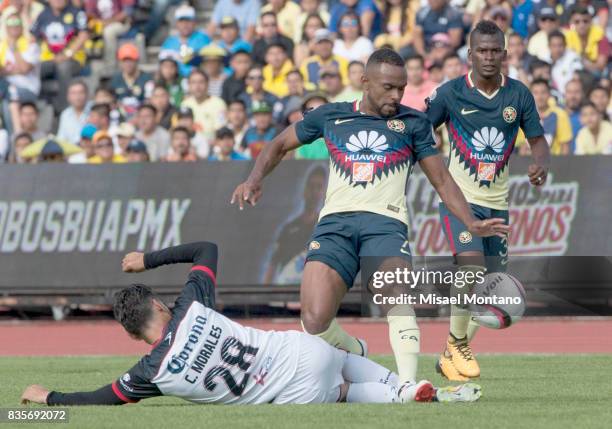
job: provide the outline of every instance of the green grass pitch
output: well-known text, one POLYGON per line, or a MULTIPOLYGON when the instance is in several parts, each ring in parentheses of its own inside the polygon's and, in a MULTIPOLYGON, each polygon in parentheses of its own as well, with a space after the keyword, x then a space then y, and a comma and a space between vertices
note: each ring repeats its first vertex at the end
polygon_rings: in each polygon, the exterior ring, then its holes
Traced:
MULTIPOLYGON (((476 404, 391 404, 387 405, 337 404, 290 406, 263 405, 259 406, 211 406, 197 405, 173 398, 156 398, 133 405, 117 407, 75 407, 70 410, 70 424, 37 424, 32 427, 113 428, 221 428, 226 429, 243 428, 254 429, 275 427, 292 429, 307 428, 353 429, 358 428, 402 428, 406 429, 443 428, 447 429, 506 428, 595 428, 612 427, 612 355, 490 355, 478 357, 482 370, 483 398, 476 404)), ((36 383, 62 391, 91 390, 113 380, 136 361, 136 357, 38 357, 0 358, 0 407, 16 407, 21 392, 26 385, 36 383)), ((433 372, 434 356, 423 356, 420 361, 420 377, 429 379, 436 385, 448 384, 433 372)), ((377 356, 376 361, 393 368, 393 359, 389 356, 377 356)), ((12 427, 25 428, 33 425, 0 423, 0 429, 12 427)))

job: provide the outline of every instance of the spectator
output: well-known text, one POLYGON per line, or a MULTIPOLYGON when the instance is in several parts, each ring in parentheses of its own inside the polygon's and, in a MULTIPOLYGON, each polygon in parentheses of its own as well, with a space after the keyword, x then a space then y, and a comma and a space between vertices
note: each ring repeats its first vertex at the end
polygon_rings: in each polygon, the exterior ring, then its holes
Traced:
POLYGON ((82 150, 82 152, 73 155, 69 157, 69 163, 74 163, 78 164, 83 163, 89 163, 89 159, 96 155, 95 148, 93 142, 93 138, 97 130, 95 126, 91 124, 85 124, 80 133, 80 139, 78 144, 82 150))
POLYGON ((283 106, 277 97, 263 89, 263 73, 261 67, 257 66, 253 66, 249 71, 246 78, 247 88, 238 98, 243 101, 247 109, 247 113, 250 118, 252 111, 252 105, 257 101, 265 101, 268 105, 273 106, 273 111, 275 120, 279 120, 283 110, 283 106))
POLYGON ((260 23, 261 29, 261 35, 255 42, 253 48, 253 56, 254 62, 263 66, 266 62, 265 56, 269 45, 274 44, 280 44, 284 46, 289 57, 293 57, 293 50, 294 48, 293 41, 289 38, 279 33, 276 14, 272 12, 267 12, 262 14, 260 23))
POLYGON ((604 31, 601 27, 592 24, 592 19, 588 9, 577 5, 571 12, 570 19, 571 29, 565 33, 568 48, 574 51, 582 57, 584 68, 589 71, 595 73, 601 73, 607 65, 610 54, 610 44, 607 39, 604 31))
POLYGON ((108 129, 113 129, 125 120, 123 113, 118 109, 117 104, 116 98, 114 92, 104 86, 101 86, 95 89, 93 103, 96 104, 103 104, 107 105, 108 109, 108 116, 109 120, 108 129))
MULTIPOLYGON (((144 13, 146 14, 143 25, 141 25, 141 32, 144 34, 147 44, 152 44, 159 34, 162 26, 170 8, 172 6, 178 5, 183 0, 147 0, 149 1, 136 0, 136 6, 144 9, 144 13), (152 3, 152 9, 150 6, 152 3)), ((177 9, 180 9, 180 5, 177 9)))
POLYGON ((432 62, 427 68, 428 80, 434 83, 436 87, 442 84, 444 77, 442 68, 442 64, 439 62, 432 62))
POLYGON ((213 140, 215 131, 225 124, 226 104, 221 98, 215 96, 211 96, 208 91, 208 78, 206 74, 201 71, 194 69, 188 79, 189 92, 189 96, 184 99, 181 107, 187 107, 192 110, 195 122, 201 134, 209 141, 213 140))
POLYGON ((157 109, 157 121, 162 128, 169 130, 172 125, 172 119, 178 109, 170 103, 170 95, 165 85, 157 84, 154 88, 149 102, 157 109))
POLYGON ((208 160, 213 161, 245 160, 249 159, 248 157, 238 152, 234 148, 235 146, 234 135, 233 131, 227 127, 221 127, 216 133, 213 153, 208 160))
POLYGON ((583 103, 584 99, 584 93, 582 84, 579 79, 573 79, 566 84, 565 91, 565 110, 569 117, 572 129, 572 135, 573 137, 570 143, 570 153, 575 153, 575 139, 580 128, 581 128, 580 117, 580 107, 583 103))
POLYGON ((85 64, 86 56, 83 47, 88 38, 87 25, 87 16, 83 10, 75 7, 67 0, 49 0, 49 4, 38 17, 31 30, 33 35, 41 45, 41 78, 46 79, 55 79, 58 83, 58 91, 54 101, 55 111, 60 112, 66 108, 67 104, 66 96, 68 86, 73 77, 77 76, 85 64))
POLYGON ((431 49, 433 36, 438 33, 445 33, 449 35, 451 47, 454 49, 461 47, 463 40, 463 25, 461 12, 450 6, 448 0, 428 0, 429 6, 420 9, 417 14, 413 42, 414 48, 417 53, 424 57, 427 57, 427 52, 431 49))
POLYGON ((529 71, 534 57, 527 53, 525 43, 520 35, 516 33, 514 33, 508 36, 507 61, 509 68, 508 73, 509 77, 519 80, 527 86, 529 82, 529 71))
POLYGON ((365 70, 365 64, 359 61, 352 61, 348 67, 349 84, 344 89, 335 99, 336 102, 345 101, 352 102, 356 100, 361 100, 363 95, 362 80, 365 70))
POLYGON ((132 43, 124 43, 116 54, 119 61, 119 72, 115 73, 111 81, 111 86, 117 98, 118 106, 122 111, 125 116, 125 119, 130 120, 135 114, 138 108, 144 101, 150 97, 154 85, 152 76, 139 70, 138 63, 140 56, 137 46, 132 43))
POLYGON ((178 107, 182 102, 184 95, 184 81, 179 72, 180 56, 178 52, 170 50, 162 50, 158 56, 159 62, 159 68, 155 78, 155 81, 159 84, 165 86, 170 95, 170 100, 172 105, 178 107))
POLYGON ((551 54, 549 44, 550 43, 549 36, 554 32, 559 30, 560 23, 557 15, 552 7, 545 7, 541 9, 537 20, 539 31, 529 38, 528 49, 528 53, 540 59, 540 60, 550 62, 551 60, 551 54))
POLYGON ((384 32, 377 37, 374 43, 376 47, 389 46, 398 51, 409 45, 413 42, 413 35, 416 17, 420 2, 415 0, 386 0, 382 2, 381 12, 383 21, 382 24, 384 32))
POLYGON ((422 111, 426 110, 425 99, 433 92, 437 85, 424 77, 424 61, 423 57, 417 54, 415 54, 406 59, 405 65, 407 73, 407 84, 404 90, 404 94, 401 101, 401 104, 422 111))
POLYGON ((163 160, 167 162, 193 162, 199 160, 194 150, 191 146, 190 142, 191 136, 190 132, 187 128, 181 127, 176 127, 171 130, 170 137, 171 135, 171 145, 169 153, 163 160))
POLYGON ((181 5, 176 10, 174 16, 176 29, 178 34, 169 36, 163 43, 161 49, 177 52, 180 58, 178 65, 181 76, 185 77, 189 76, 193 66, 188 63, 200 52, 202 48, 209 44, 211 40, 209 36, 200 31, 196 30, 196 13, 193 7, 186 5, 181 5))
POLYGON ((88 100, 88 88, 83 80, 78 79, 71 82, 68 88, 67 98, 69 105, 60 115, 57 137, 77 145, 80 140, 82 128, 86 125, 91 104, 88 100))
POLYGON ((339 26, 339 36, 334 43, 333 53, 350 61, 361 61, 365 63, 374 49, 372 42, 367 37, 361 36, 361 32, 359 20, 359 16, 354 12, 350 10, 340 17, 339 26))
POLYGON ((319 14, 315 13, 308 16, 304 22, 302 32, 302 37, 294 49, 294 54, 293 56, 296 67, 300 67, 305 59, 309 57, 313 54, 314 40, 314 36, 317 30, 326 28, 325 23, 319 14))
POLYGON ((240 38, 239 26, 237 20, 230 16, 222 18, 220 25, 220 39, 217 43, 222 48, 230 55, 231 55, 239 51, 250 53, 252 51, 252 47, 250 43, 240 38))
POLYGON ((27 133, 22 132, 14 136, 13 141, 13 148, 9 156, 9 163, 14 164, 21 164, 30 163, 31 159, 20 158, 21 153, 29 144, 33 143, 33 139, 31 135, 27 133))
POLYGON ((317 88, 313 84, 304 82, 304 78, 299 70, 293 68, 287 75, 286 81, 287 83, 288 94, 280 100, 283 107, 283 113, 282 117, 286 119, 287 113, 287 106, 292 103, 297 103, 301 105, 302 100, 308 91, 314 90, 317 88))
POLYGON ((239 96, 246 88, 246 77, 249 70, 252 66, 252 60, 250 55, 244 51, 237 51, 231 56, 230 65, 233 72, 223 83, 222 92, 222 99, 228 104, 239 96))
POLYGON ((23 102, 19 107, 18 125, 14 128, 20 131, 17 133, 28 133, 32 138, 35 141, 40 139, 46 137, 47 131, 38 129, 39 121, 39 111, 35 103, 31 102, 23 102))
POLYGON ((581 108, 581 120, 582 126, 576 138, 576 155, 587 155, 612 154, 612 124, 603 118, 602 114, 592 102, 587 102, 581 108))
POLYGON ((150 160, 148 154, 146 145, 142 142, 137 140, 133 140, 126 146, 125 156, 127 163, 134 163, 149 162, 150 160))
POLYGON ((93 137, 93 145, 95 149, 95 155, 87 160, 91 164, 114 163, 125 163, 126 161, 122 155, 115 153, 112 138, 109 133, 102 131, 97 131, 93 137))
POLYGON ((329 30, 334 33, 338 33, 339 29, 340 18, 348 11, 352 9, 360 18, 361 34, 373 41, 382 31, 382 17, 380 12, 373 0, 340 0, 331 7, 330 14, 329 30))
POLYGON ((6 21, 6 38, 0 39, 0 96, 3 101, 3 114, 5 121, 5 125, 9 133, 15 128, 15 132, 19 132, 18 126, 19 103, 29 101, 36 101, 40 90, 40 50, 37 44, 30 40, 28 36, 24 34, 23 23, 19 15, 15 13, 9 16, 6 21))
POLYGON ((256 159, 261 152, 264 146, 273 140, 277 133, 277 131, 273 124, 272 107, 264 101, 259 102, 254 102, 252 108, 254 126, 250 127, 245 134, 242 141, 242 147, 251 159, 256 159))
MULTIPOLYGON (((537 79, 531 83, 530 88, 533 95, 538 113, 544 129, 544 134, 550 147, 550 151, 552 155, 564 155, 569 154, 569 143, 572 139, 572 133, 571 126, 567 112, 556 106, 551 106, 549 102, 550 95, 550 87, 547 80, 537 79)), ((524 143, 524 139, 521 139, 521 146, 522 154, 529 154, 528 145, 524 143)))
POLYGON ((583 66, 579 56, 573 51, 566 49, 566 43, 564 34, 558 30, 554 30, 549 35, 549 54, 552 61, 552 68, 551 73, 553 86, 559 90, 564 90, 568 82, 573 79, 576 72, 582 70, 583 66))
POLYGON ((505 9, 506 14, 505 15, 507 18, 512 16, 512 7, 506 0, 472 0, 466 5, 465 12, 468 17, 467 21, 474 25, 482 20, 492 20, 492 17, 494 9, 501 7, 505 9))
POLYGON ((261 4, 259 0, 218 0, 215 4, 210 22, 208 28, 208 34, 215 35, 218 27, 224 18, 230 16, 236 19, 238 22, 241 34, 245 40, 251 43, 255 37, 255 29, 261 8, 261 4))
POLYGON ((147 150, 151 161, 158 161, 161 157, 166 155, 170 146, 170 136, 168 132, 157 123, 157 110, 153 105, 144 103, 138 108, 136 120, 137 128, 136 139, 142 141, 147 146, 147 150))
POLYGON ((331 32, 325 29, 320 29, 315 32, 313 51, 316 54, 304 60, 300 70, 304 76, 305 80, 313 84, 318 85, 318 81, 320 74, 320 69, 325 66, 336 66, 342 77, 343 84, 348 84, 348 61, 344 58, 333 54, 333 38, 331 32))
POLYGON ((175 127, 183 127, 190 131, 190 139, 191 147, 194 148, 198 158, 203 159, 208 158, 210 151, 210 145, 208 140, 202 135, 200 130, 195 123, 193 113, 191 109, 183 107, 178 110, 174 124, 175 127))
POLYGON ((109 132, 111 123, 111 106, 106 103, 94 103, 91 108, 88 119, 88 123, 92 124, 98 131, 104 131, 109 132))
POLYGON ((609 114, 607 110, 610 102, 610 95, 609 90, 601 86, 597 86, 590 91, 589 96, 589 101, 593 103, 597 109, 601 113, 603 120, 610 120, 609 114))
POLYGON ((228 75, 224 71, 224 59, 227 53, 226 51, 215 44, 210 44, 202 49, 200 52, 202 59, 201 70, 205 72, 208 77, 208 91, 211 96, 221 97, 223 84, 228 75))
POLYGON ((130 29, 130 17, 133 11, 134 0, 108 0, 104 1, 94 0, 83 0, 85 11, 90 20, 89 25, 90 28, 101 28, 104 46, 104 62, 107 67, 112 70, 116 64, 116 59, 115 54, 117 51, 119 37, 125 33, 130 29))
MULTIPOLYGON (((329 13, 323 8, 321 8, 321 0, 300 0, 299 4, 301 9, 300 13, 297 17, 295 27, 295 32, 292 38, 297 48, 297 46, 303 39, 306 22, 309 17, 316 15, 321 19, 321 26, 314 29, 325 28, 330 18, 329 13)), ((308 56, 307 54, 304 58, 308 56)))
POLYGON ((125 122, 120 124, 117 128, 116 133, 116 141, 119 148, 121 154, 127 158, 127 149, 129 145, 134 139, 136 132, 136 128, 130 122, 125 122))
POLYGON ((279 98, 285 97, 288 93, 288 88, 286 80, 288 73, 293 69, 293 65, 283 45, 278 43, 269 44, 266 54, 266 61, 267 65, 262 69, 262 73, 264 81, 263 86, 264 89, 279 98))
POLYGON ((58 162, 62 163, 67 161, 65 152, 61 146, 57 142, 53 140, 49 140, 42 149, 35 162, 35 163, 39 163, 58 162))
POLYGON ((266 5, 262 7, 261 12, 262 14, 268 12, 274 12, 277 18, 279 31, 281 34, 291 39, 294 37, 298 23, 296 19, 301 13, 301 7, 292 0, 269 0, 266 5))
POLYGON ((337 97, 344 89, 341 77, 336 67, 332 66, 328 66, 320 70, 321 75, 320 77, 321 89, 323 89, 326 96, 331 102, 335 102, 337 97))
POLYGON ((227 126, 233 133, 232 137, 235 141, 234 150, 238 152, 243 152, 241 145, 244 136, 249 128, 246 106, 242 100, 233 100, 228 107, 228 113, 227 117, 228 121, 227 126))
POLYGON ((530 17, 532 17, 533 1, 531 0, 516 0, 512 2, 512 22, 511 27, 513 31, 517 33, 523 38, 527 38, 529 34, 528 30, 530 21, 530 17))
POLYGON ((29 32, 37 18, 44 9, 45 7, 42 3, 34 0, 8 0, 6 8, 3 9, 0 18, 0 40, 5 39, 7 35, 6 30, 6 22, 11 15, 18 14, 22 21, 23 28, 28 32, 29 32))
POLYGON ((449 53, 443 58, 442 63, 442 69, 444 77, 444 82, 458 78, 466 73, 465 67, 458 54, 454 53, 449 53))
POLYGON ((512 12, 506 8, 502 6, 494 6, 490 11, 489 16, 485 18, 491 20, 501 29, 505 36, 506 42, 507 46, 508 35, 512 33, 511 22, 512 16, 512 12))
MULTIPOLYGON (((448 35, 444 33, 438 33, 433 36, 431 41, 432 45, 427 58, 427 64, 429 65, 433 63, 443 64, 444 58, 448 55, 456 52, 456 50, 451 47, 450 39, 448 35)), ((412 55, 408 55, 409 58, 412 55)))
MULTIPOLYGON (((319 138, 307 144, 302 145, 295 150, 295 159, 328 159, 329 154, 324 138, 319 138)), ((302 104, 302 112, 308 112, 317 108, 329 102, 327 98, 322 93, 312 93, 305 97, 302 104)))

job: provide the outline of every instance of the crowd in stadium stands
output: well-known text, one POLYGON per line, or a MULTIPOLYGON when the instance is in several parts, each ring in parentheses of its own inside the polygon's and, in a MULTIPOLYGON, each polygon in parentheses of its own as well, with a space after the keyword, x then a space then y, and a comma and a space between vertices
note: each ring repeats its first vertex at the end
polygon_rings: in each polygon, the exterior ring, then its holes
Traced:
MULTIPOLYGON (((360 78, 369 55, 379 47, 392 47, 405 58, 408 80, 402 103, 422 111, 426 108, 425 100, 439 84, 467 73, 467 36, 477 21, 487 19, 494 21, 506 34, 508 55, 504 73, 525 83, 532 92, 553 154, 612 154, 611 94, 612 20, 609 16, 612 0, 538 0, 268 0, 193 0, 191 4, 173 0, 0 0, 0 97, 1 103, 0 162, 17 163, 64 161, 75 163, 172 162, 206 160, 216 161, 253 159, 284 127, 301 119, 304 111, 328 102, 357 100, 362 95, 360 78), (39 145, 39 151, 22 152, 34 142, 39 145)), ((323 159, 328 156, 324 141, 315 141, 290 155, 299 159, 323 159)), ((515 145, 518 154, 529 154, 529 146, 520 134, 515 145)), ((449 143, 445 130, 438 130, 441 150, 449 143)))

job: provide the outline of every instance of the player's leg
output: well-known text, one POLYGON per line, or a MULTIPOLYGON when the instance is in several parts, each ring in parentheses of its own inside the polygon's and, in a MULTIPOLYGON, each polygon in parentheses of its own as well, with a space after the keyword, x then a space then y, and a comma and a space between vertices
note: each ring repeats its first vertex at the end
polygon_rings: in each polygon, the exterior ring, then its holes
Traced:
MULTIPOLYGON (((389 217, 370 213, 361 215, 361 247, 360 252, 362 275, 362 282, 366 284, 372 292, 386 296, 397 296, 407 292, 405 288, 392 283, 380 288, 374 289, 372 281, 374 272, 394 272, 398 269, 403 270, 411 270, 411 254, 407 239, 407 225, 400 221, 389 217)), ((380 306, 382 311, 386 314, 389 327, 389 337, 398 370, 400 384, 414 382, 416 378, 418 355, 420 351, 420 332, 413 308, 409 305, 390 305, 386 304, 380 306)))
POLYGON ((358 259, 356 255, 354 239, 355 235, 351 228, 351 216, 331 215, 323 218, 316 227, 311 240, 302 279, 300 294, 302 326, 305 332, 319 337, 335 347, 360 355, 366 355, 365 344, 342 329, 335 317, 342 299, 353 282, 358 269, 358 259))
MULTIPOLYGON (((480 370, 469 345, 468 329, 472 315, 466 305, 451 305, 451 310, 449 332, 445 349, 441 355, 436 367, 438 371, 451 380, 458 381, 465 381, 469 377, 476 377, 480 375, 480 370)), ((440 214, 442 226, 460 271, 473 273, 472 278, 485 271, 484 245, 482 238, 473 236, 462 222, 449 212, 445 205, 440 203, 440 214)), ((473 284, 466 284, 460 288, 453 285, 451 292, 454 297, 470 293, 473 284)), ((482 213, 479 206, 471 205, 474 215, 480 218, 485 217, 487 213, 482 213)))

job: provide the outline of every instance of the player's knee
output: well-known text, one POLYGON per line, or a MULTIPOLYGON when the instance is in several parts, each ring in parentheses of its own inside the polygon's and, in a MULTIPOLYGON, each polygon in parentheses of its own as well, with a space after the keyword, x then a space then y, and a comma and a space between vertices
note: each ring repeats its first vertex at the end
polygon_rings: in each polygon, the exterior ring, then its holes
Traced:
POLYGON ((333 318, 333 315, 330 315, 325 312, 314 309, 302 309, 301 319, 302 323, 303 330, 308 333, 314 335, 319 334, 324 332, 328 329, 333 318))

